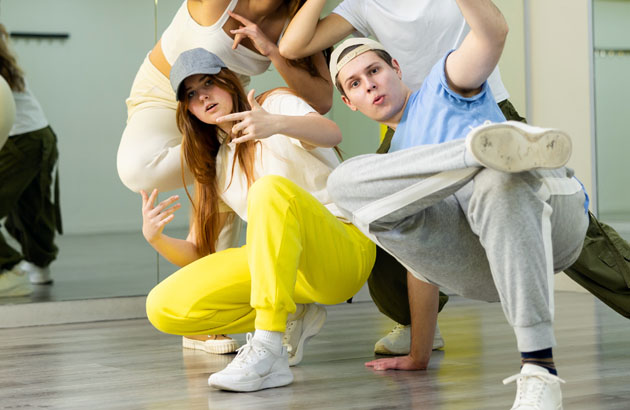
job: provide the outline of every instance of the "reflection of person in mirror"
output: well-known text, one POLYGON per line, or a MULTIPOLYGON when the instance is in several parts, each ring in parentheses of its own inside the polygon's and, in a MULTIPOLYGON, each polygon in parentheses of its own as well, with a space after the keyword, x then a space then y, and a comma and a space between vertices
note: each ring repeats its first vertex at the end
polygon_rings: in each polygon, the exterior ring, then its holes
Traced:
POLYGON ((182 156, 194 178, 195 194, 190 234, 186 240, 170 238, 162 233, 163 227, 173 219, 177 197, 171 197, 154 206, 156 191, 149 196, 143 192, 143 233, 154 248, 173 263, 184 267, 156 286, 147 297, 147 316, 155 327, 164 332, 184 335, 238 333, 255 330, 234 360, 223 370, 210 376, 209 384, 220 389, 250 391, 290 384, 294 378, 288 366, 301 362, 306 341, 319 332, 326 318, 326 310, 316 303, 331 304, 341 303, 356 293, 367 279, 375 259, 375 246, 341 215, 330 199, 325 188, 328 175, 339 162, 332 148, 341 141, 341 133, 336 124, 323 116, 289 89, 273 89, 254 99, 253 90, 246 96, 237 76, 215 55, 197 47, 180 55, 171 71, 171 82, 178 98, 177 121, 183 135, 182 156), (225 239, 230 224, 236 220, 234 213, 248 222, 245 246, 218 251, 217 239, 225 239))
MULTIPOLYGON (((287 58, 299 58, 330 47, 354 33, 359 33, 365 37, 371 36, 382 44, 401 66, 403 83, 413 91, 418 90, 436 62, 448 51, 461 43, 470 30, 455 0, 344 0, 328 15, 319 19, 327 0, 309 0, 300 9, 293 18, 279 44, 281 54, 287 58)), ((406 283, 407 270, 386 252, 378 248, 377 262, 368 282, 370 293, 380 311, 396 322, 394 329, 375 344, 374 352, 378 354, 403 355, 410 353, 410 319, 409 306, 404 297, 408 293, 406 283)), ((487 80, 493 95, 507 120, 524 121, 508 99, 509 95, 501 79, 499 70, 496 66, 487 80)), ((394 131, 389 126, 377 151, 382 154, 388 152, 394 131)), ((433 349, 445 346, 436 324, 433 349)), ((440 291, 439 312, 448 299, 447 295, 440 291)))
POLYGON ((402 69, 381 43, 365 38, 349 39, 336 48, 331 57, 331 75, 347 106, 395 129, 389 153, 355 157, 336 168, 329 177, 328 189, 335 202, 350 215, 358 227, 407 266, 411 312, 411 347, 409 355, 372 361, 365 364, 375 369, 425 370, 430 361, 439 285, 466 297, 488 301, 500 301, 507 319, 513 329, 521 356, 521 371, 503 382, 517 381, 517 395, 512 409, 562 409, 562 396, 552 351, 555 341, 553 330, 554 311, 553 274, 571 266, 580 254, 588 224, 588 196, 571 169, 564 167, 571 154, 571 140, 567 134, 558 130, 537 128, 515 121, 506 122, 488 86, 487 80, 502 54, 508 29, 502 14, 490 0, 456 0, 471 30, 458 48, 447 52, 436 63, 418 91, 412 92, 402 81, 402 69))
POLYGON ((185 0, 159 41, 145 59, 136 76, 127 102, 128 112, 127 124, 122 136, 117 157, 118 173, 123 183, 133 191, 156 189, 166 191, 181 188, 180 149, 182 137, 177 128, 175 120, 176 100, 169 83, 169 74, 172 64, 183 51, 199 47, 204 48, 218 55, 238 76, 244 87, 249 83, 249 76, 265 73, 271 63, 293 91, 323 115, 330 109, 332 102, 332 86, 323 53, 319 52, 308 58, 290 61, 280 56, 276 43, 280 37, 290 17, 295 13, 301 0, 260 0, 254 1, 240 0, 185 0))
POLYGON ((8 45, 9 36, 4 26, 0 24, 0 73, 9 85, 11 89, 16 109, 16 117, 6 142, 0 151, 0 219, 6 217, 4 225, 6 230, 21 245, 21 253, 8 245, 0 232, 0 296, 23 296, 31 293, 31 284, 48 284, 52 282, 49 266, 56 258, 58 250, 54 242, 55 230, 61 231, 61 221, 58 197, 58 181, 53 182, 53 174, 57 161, 58 154, 56 137, 49 125, 39 103, 28 88, 24 75, 8 45))

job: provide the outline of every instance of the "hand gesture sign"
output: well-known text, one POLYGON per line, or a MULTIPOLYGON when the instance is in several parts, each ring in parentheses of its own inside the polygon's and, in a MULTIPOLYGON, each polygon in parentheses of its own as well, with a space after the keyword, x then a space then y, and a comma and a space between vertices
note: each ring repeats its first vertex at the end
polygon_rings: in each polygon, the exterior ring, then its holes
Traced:
POLYGON ((236 122, 232 128, 232 134, 236 135, 240 132, 242 132, 241 136, 232 140, 233 142, 240 143, 255 139, 263 139, 268 137, 277 133, 277 128, 278 122, 274 115, 270 114, 262 108, 254 98, 255 90, 252 89, 248 94, 247 98, 252 110, 230 114, 217 118, 217 123, 232 122, 236 122))
POLYGON ((250 39, 255 47, 261 55, 266 56, 278 51, 278 47, 267 37, 257 25, 244 17, 230 11, 228 11, 230 16, 242 24, 239 29, 233 29, 229 31, 235 35, 234 41, 231 49, 236 49, 242 40, 246 38, 250 39))
POLYGON ((156 206, 154 206, 158 194, 158 190, 154 189, 149 197, 144 190, 139 191, 142 197, 142 206, 143 222, 142 231, 146 240, 151 243, 157 239, 162 233, 164 227, 174 219, 174 212, 182 207, 179 202, 168 208, 168 207, 180 198, 178 195, 174 195, 161 202, 156 206))

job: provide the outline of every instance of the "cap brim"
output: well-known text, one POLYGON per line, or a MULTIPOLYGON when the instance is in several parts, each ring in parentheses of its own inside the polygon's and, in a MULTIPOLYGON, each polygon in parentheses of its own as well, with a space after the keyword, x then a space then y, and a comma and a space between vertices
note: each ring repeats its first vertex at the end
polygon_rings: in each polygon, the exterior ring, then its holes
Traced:
POLYGON ((195 75, 201 74, 214 75, 219 73, 223 67, 216 67, 216 69, 212 70, 205 69, 203 70, 193 70, 189 73, 183 78, 181 80, 179 83, 178 88, 176 93, 176 97, 177 101, 181 101, 182 99, 180 98, 182 90, 183 90, 184 82, 188 77, 195 75))

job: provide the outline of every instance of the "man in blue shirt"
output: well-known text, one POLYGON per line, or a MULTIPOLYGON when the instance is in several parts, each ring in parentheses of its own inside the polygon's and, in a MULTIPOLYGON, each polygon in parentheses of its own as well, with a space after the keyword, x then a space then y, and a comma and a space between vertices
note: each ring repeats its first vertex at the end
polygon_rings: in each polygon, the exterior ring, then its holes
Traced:
POLYGON ((504 312, 515 333, 522 362, 521 373, 505 381, 520 380, 513 409, 530 409, 527 403, 540 402, 543 409, 562 408, 561 392, 552 354, 555 339, 553 333, 553 274, 570 266, 579 256, 588 223, 586 212, 587 196, 569 168, 563 167, 571 154, 571 140, 562 132, 505 121, 485 81, 500 59, 507 33, 507 26, 502 15, 490 0, 457 0, 458 4, 471 30, 459 48, 446 54, 434 67, 420 89, 413 94, 402 82, 400 68, 379 43, 365 38, 347 40, 336 49, 331 58, 331 75, 348 106, 396 130, 389 153, 360 156, 345 162, 332 173, 327 184, 332 197, 362 231, 407 267, 412 321, 412 346, 410 355, 368 362, 375 369, 425 369, 429 361, 437 311, 438 285, 467 297, 489 301, 501 301, 504 312))

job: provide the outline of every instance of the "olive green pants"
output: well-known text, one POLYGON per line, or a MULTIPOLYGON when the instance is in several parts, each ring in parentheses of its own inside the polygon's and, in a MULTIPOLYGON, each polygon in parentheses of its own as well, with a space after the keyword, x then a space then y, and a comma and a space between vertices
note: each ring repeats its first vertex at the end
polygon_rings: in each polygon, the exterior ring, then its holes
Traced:
MULTIPOLYGON (((378 309, 384 314, 396 322, 407 326, 411 323, 409 303, 407 295, 407 270, 392 256, 377 246, 377 257, 368 282, 370 294, 378 309)), ((521 117, 513 106, 507 99, 498 104, 507 120, 526 122, 525 118, 521 117)), ((389 127, 386 134, 376 153, 388 153, 394 132, 394 130, 389 127)), ((438 311, 441 311, 448 300, 448 296, 440 291, 438 311)))
POLYGON ((57 257, 58 249, 54 242, 55 230, 61 231, 61 221, 58 203, 58 182, 54 183, 54 201, 51 189, 53 185, 53 172, 58 156, 55 134, 49 126, 36 131, 10 137, 0 151, 0 220, 6 217, 5 224, 6 231, 19 242, 22 248, 20 252, 10 247, 0 232, 0 268, 9 269, 24 259, 38 266, 46 267, 57 257))

